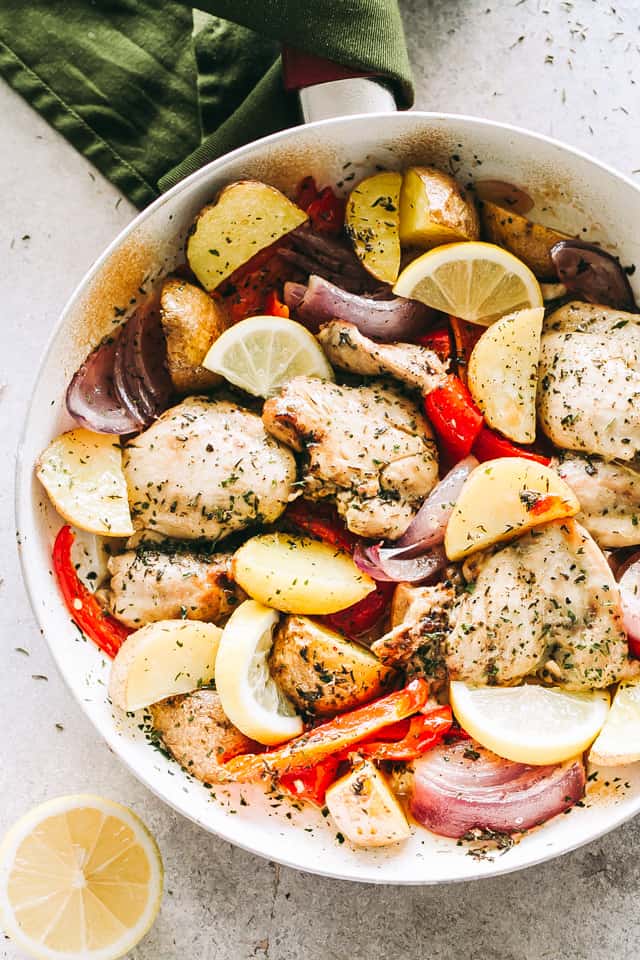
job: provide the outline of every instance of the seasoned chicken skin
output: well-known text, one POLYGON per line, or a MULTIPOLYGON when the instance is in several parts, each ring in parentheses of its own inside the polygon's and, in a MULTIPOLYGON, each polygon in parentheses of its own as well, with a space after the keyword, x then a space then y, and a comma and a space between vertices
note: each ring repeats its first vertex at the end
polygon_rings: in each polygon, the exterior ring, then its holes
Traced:
POLYGON ((554 467, 574 491, 581 505, 581 511, 576 518, 591 534, 599 545, 604 548, 626 547, 640 544, 640 474, 622 464, 607 462, 597 458, 568 453, 553 462, 554 467))
POLYGON ((149 707, 153 726, 166 747, 179 764, 192 776, 206 783, 222 782, 227 778, 220 764, 240 754, 253 751, 256 745, 235 727, 224 713, 219 696, 213 689, 202 689, 189 694, 168 698, 149 707))
POLYGON ((147 623, 160 620, 183 618, 218 623, 225 620, 245 595, 231 578, 231 554, 215 554, 210 557, 199 556, 182 550, 169 552, 150 547, 144 547, 111 557, 108 562, 111 579, 108 601, 110 612, 122 622, 135 629, 147 623))
POLYGON ((342 386, 312 378, 298 377, 287 384, 278 396, 266 401, 262 418, 269 433, 298 450, 305 451, 308 460, 303 480, 305 496, 313 498, 334 497, 339 512, 352 532, 370 538, 397 538, 406 530, 420 503, 438 481, 437 451, 430 428, 416 404, 389 386, 376 382, 360 387, 342 386))
POLYGON ((290 451, 267 434, 259 416, 231 402, 192 396, 167 411, 149 428, 126 444, 123 459, 134 526, 153 530, 175 538, 216 540, 254 523, 270 523, 279 517, 287 504, 296 476, 295 460, 290 451))
POLYGON ((353 373, 368 376, 389 376, 419 391, 424 395, 434 390, 446 376, 446 367, 434 352, 419 344, 398 343, 382 344, 365 337, 354 324, 339 320, 333 320, 321 325, 317 337, 332 366, 353 373))
POLYGON ((537 406, 542 429, 558 447, 629 461, 640 451, 640 317, 603 306, 572 302, 555 311, 545 322, 541 345, 537 406))
POLYGON ((372 644, 371 649, 385 665, 402 668, 408 675, 419 675, 442 681, 446 680, 443 646, 451 626, 450 619, 455 596, 453 588, 445 584, 429 586, 413 586, 407 583, 400 583, 395 589, 391 612, 391 630, 372 644))
POLYGON ((587 532, 573 520, 553 522, 532 530, 503 548, 474 555, 464 567, 471 591, 460 595, 452 614, 455 626, 445 642, 446 662, 451 677, 481 684, 510 685, 534 673, 570 689, 603 688, 637 671, 637 665, 628 659, 627 639, 622 624, 619 590, 605 557, 587 532))

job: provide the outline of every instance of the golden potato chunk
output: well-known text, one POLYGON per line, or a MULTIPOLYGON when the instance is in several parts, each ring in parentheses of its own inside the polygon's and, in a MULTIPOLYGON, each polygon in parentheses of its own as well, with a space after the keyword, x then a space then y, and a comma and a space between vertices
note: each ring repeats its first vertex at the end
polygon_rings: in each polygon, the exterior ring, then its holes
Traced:
POLYGON ((550 256, 550 249, 558 242, 569 238, 569 235, 534 222, 510 209, 506 209, 492 202, 483 201, 479 207, 483 233, 486 239, 509 250, 529 267, 540 281, 557 281, 557 274, 550 256))
POLYGON ((396 172, 382 172, 363 180, 354 188, 349 196, 346 209, 346 228, 358 257, 367 271, 381 281, 392 283, 398 278, 400 262, 399 215, 399 195, 403 176, 396 172))
POLYGON ((289 616, 284 620, 275 637, 269 660, 270 672, 285 695, 300 709, 310 714, 322 716, 354 708, 380 695, 393 674, 368 648, 351 641, 324 625, 302 616, 289 616))
POLYGON ((177 392, 183 394, 210 390, 222 381, 222 377, 202 367, 202 362, 213 343, 230 324, 223 306, 195 285, 179 279, 169 279, 163 285, 160 298, 161 320, 167 344, 167 362, 170 376, 177 392))
POLYGON ((432 167, 412 167, 405 172, 400 193, 400 240, 402 244, 427 249, 446 243, 479 239, 479 217, 474 202, 450 175, 432 167))
POLYGON ((221 191, 216 202, 205 207, 199 214, 187 243, 186 253, 189 266, 205 289, 211 291, 259 252, 306 221, 308 215, 277 189, 261 182, 246 180, 230 184, 221 191))

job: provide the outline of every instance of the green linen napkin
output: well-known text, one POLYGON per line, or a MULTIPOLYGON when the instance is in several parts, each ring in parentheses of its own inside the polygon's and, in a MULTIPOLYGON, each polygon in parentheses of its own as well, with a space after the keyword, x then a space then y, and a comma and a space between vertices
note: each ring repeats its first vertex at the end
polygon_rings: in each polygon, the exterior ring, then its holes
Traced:
POLYGON ((393 87, 399 106, 410 106, 413 98, 410 69, 396 0, 200 0, 197 10, 179 0, 2 0, 0 7, 0 74, 137 206, 142 207, 187 174, 236 146, 299 122, 296 96, 284 93, 279 48, 282 43, 358 70, 384 76, 393 87))

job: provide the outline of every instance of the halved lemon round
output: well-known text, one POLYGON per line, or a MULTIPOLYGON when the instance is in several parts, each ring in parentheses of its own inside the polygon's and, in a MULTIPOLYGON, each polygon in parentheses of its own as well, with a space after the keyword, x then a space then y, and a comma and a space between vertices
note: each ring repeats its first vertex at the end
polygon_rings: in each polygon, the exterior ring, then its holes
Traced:
POLYGON ((93 795, 76 795, 57 798, 34 808, 11 828, 0 845, 0 924, 17 945, 33 956, 52 960, 114 960, 131 950, 150 928, 160 907, 163 881, 163 865, 157 844, 143 823, 132 811, 113 801, 93 795))
POLYGON ((268 658, 273 642, 273 631, 279 619, 278 612, 253 600, 247 600, 237 607, 224 628, 217 653, 215 671, 216 688, 225 714, 242 733, 263 744, 274 745, 293 738, 303 732, 302 720, 279 688, 269 672, 268 658))
POLYGON ((476 687, 461 681, 452 681, 450 685, 450 700, 455 717, 463 728, 482 745, 500 756, 513 761, 536 765, 558 763, 576 756, 589 747, 596 737, 604 724, 609 710, 610 698, 607 691, 574 692, 534 685, 504 688, 494 687, 476 687))
POLYGON ((428 306, 467 321, 488 326, 494 321, 508 313, 523 309, 544 306, 539 284, 531 270, 515 256, 499 246, 479 241, 467 241, 439 246, 418 257, 402 271, 393 289, 395 294, 420 301, 428 306))
POLYGON ((640 683, 621 683, 614 697, 613 702, 605 723, 590 751, 589 759, 592 763, 603 766, 614 766, 637 762, 640 758, 640 683))
POLYGON ((258 316, 245 319, 229 328, 214 342, 203 362, 204 366, 252 395, 267 398, 296 376, 316 377, 327 380, 334 380, 333 371, 316 338, 302 325, 288 318, 268 316, 258 316))

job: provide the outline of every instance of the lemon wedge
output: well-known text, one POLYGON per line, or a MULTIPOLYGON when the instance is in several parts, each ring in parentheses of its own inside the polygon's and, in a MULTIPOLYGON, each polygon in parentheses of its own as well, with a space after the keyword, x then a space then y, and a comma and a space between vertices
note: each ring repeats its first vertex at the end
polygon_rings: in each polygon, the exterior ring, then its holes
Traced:
POLYGON ((608 691, 571 692, 535 685, 502 688, 496 687, 474 687, 462 681, 452 681, 450 685, 450 699, 453 712, 460 725, 478 742, 498 755, 512 761, 536 765, 558 763, 576 756, 590 746, 604 725, 609 709, 610 699, 608 691))
POLYGON ((40 456, 36 471, 55 508, 65 520, 83 530, 102 535, 118 537, 131 535, 133 531, 126 482, 122 467, 122 455, 117 436, 95 433, 82 427, 62 434, 55 439, 40 456))
POLYGON ((247 600, 237 607, 223 630, 217 653, 215 669, 215 682, 224 712, 236 727, 247 736, 265 745, 276 745, 303 733, 303 723, 270 674, 268 660, 273 640, 273 631, 280 617, 276 611, 253 600, 247 600))
POLYGON ((449 243, 436 247, 412 261, 401 273, 393 289, 395 294, 420 301, 428 306, 467 321, 488 326, 497 319, 517 310, 544 306, 539 284, 531 270, 515 256, 499 246, 479 241, 449 243))
POLYGON ((268 316, 248 317, 229 328, 214 342, 203 362, 203 366, 252 395, 267 398, 296 376, 316 377, 327 380, 334 380, 333 371, 317 340, 304 326, 288 318, 268 316))
POLYGON ((640 760, 640 683, 621 683, 614 697, 610 712, 602 729, 592 747, 589 757, 590 762, 603 766, 614 766, 632 763, 640 760))
POLYGON ((131 950, 149 930, 158 912, 162 896, 163 870, 161 856, 155 841, 141 820, 130 810, 111 800, 91 795, 77 795, 57 798, 34 808, 11 828, 0 845, 0 924, 17 945, 32 956, 50 960, 115 960, 131 950))

